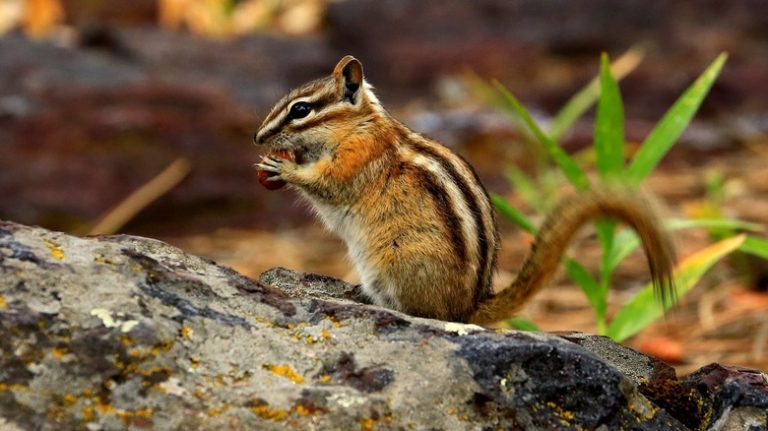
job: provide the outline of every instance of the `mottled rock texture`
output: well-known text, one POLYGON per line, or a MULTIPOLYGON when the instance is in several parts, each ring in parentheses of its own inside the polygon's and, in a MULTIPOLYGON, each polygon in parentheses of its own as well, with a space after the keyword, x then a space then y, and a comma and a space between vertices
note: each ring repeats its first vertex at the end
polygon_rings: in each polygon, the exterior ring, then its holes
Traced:
POLYGON ((80 429, 253 429, 264 430, 303 429, 388 430, 413 429, 591 429, 680 430, 692 428, 765 429, 767 398, 765 373, 712 365, 679 382, 669 367, 604 339, 576 334, 554 335, 492 330, 413 317, 344 299, 357 296, 356 287, 321 276, 274 269, 254 282, 226 268, 155 240, 128 236, 82 238, 0 221, 0 429, 43 430, 80 429))

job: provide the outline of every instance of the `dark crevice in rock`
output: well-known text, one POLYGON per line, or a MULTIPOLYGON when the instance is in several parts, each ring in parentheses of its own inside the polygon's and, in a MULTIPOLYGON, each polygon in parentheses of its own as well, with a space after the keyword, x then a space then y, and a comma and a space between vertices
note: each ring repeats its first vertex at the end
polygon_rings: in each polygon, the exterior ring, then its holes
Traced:
POLYGON ((339 321, 343 321, 353 319, 362 319, 372 321, 378 333, 385 334, 407 328, 411 326, 411 322, 399 316, 395 313, 378 308, 369 307, 358 304, 345 304, 327 301, 320 299, 312 299, 307 309, 311 314, 310 322, 317 322, 329 318, 339 321))
POLYGON ((338 382, 349 385, 362 392, 371 393, 381 391, 392 382, 394 378, 394 371, 382 366, 358 368, 352 353, 342 352, 338 359, 333 362, 325 364, 321 370, 319 376, 330 376, 334 382, 338 382))
POLYGON ((169 270, 155 259, 128 249, 123 249, 124 254, 140 265, 146 275, 145 282, 138 285, 141 290, 150 296, 159 300, 166 305, 176 308, 181 314, 179 321, 201 316, 229 325, 236 325, 250 330, 252 325, 243 317, 226 314, 206 307, 197 307, 192 302, 162 288, 171 285, 180 288, 185 287, 188 293, 191 289, 198 293, 213 296, 211 291, 205 288, 201 282, 188 276, 182 276, 169 270))
POLYGON ((271 306, 279 310, 284 316, 291 317, 296 314, 296 307, 289 301, 289 297, 280 290, 269 286, 265 286, 259 283, 248 280, 248 283, 232 283, 247 299, 251 300, 254 298, 260 302, 271 306))

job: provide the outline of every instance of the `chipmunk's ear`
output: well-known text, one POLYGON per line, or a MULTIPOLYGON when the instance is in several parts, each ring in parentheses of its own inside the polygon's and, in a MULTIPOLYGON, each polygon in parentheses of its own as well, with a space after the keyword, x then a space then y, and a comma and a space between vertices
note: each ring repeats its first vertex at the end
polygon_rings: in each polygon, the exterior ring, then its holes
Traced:
POLYGON ((336 80, 339 93, 343 100, 348 100, 351 104, 356 104, 359 100, 360 91, 363 84, 363 74, 362 63, 352 56, 347 55, 338 62, 334 70, 333 74, 336 80))

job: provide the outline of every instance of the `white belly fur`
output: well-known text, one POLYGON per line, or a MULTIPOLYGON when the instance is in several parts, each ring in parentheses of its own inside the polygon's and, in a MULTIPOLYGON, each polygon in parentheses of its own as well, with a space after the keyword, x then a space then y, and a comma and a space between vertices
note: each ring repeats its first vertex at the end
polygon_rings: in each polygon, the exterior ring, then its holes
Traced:
POLYGON ((316 213, 323 222, 327 229, 339 235, 346 244, 348 251, 348 256, 360 278, 363 292, 377 305, 393 308, 399 308, 399 304, 391 291, 395 287, 383 285, 380 281, 377 285, 377 272, 368 262, 365 247, 366 235, 354 213, 345 207, 335 207, 316 200, 310 196, 304 195, 312 205, 316 213), (384 289, 383 293, 377 289, 384 289))

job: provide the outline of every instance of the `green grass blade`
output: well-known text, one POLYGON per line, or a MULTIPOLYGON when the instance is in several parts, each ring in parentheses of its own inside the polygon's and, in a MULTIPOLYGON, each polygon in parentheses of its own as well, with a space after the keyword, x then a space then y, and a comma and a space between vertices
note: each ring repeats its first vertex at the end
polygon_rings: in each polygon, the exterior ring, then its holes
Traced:
POLYGON ((511 167, 505 170, 505 176, 517 195, 531 208, 538 212, 543 212, 545 209, 545 203, 542 199, 542 192, 531 177, 521 170, 515 167, 511 167))
POLYGON ((600 282, 602 287, 606 290, 610 286, 612 274, 615 267, 610 258, 612 255, 612 250, 614 249, 615 233, 615 229, 617 224, 616 220, 603 219, 596 222, 596 227, 597 235, 601 245, 602 252, 600 266, 600 282))
MULTIPOLYGON (((570 129, 575 122, 594 104, 598 97, 600 92, 599 79, 595 78, 566 102, 554 118, 552 122, 549 135, 555 141, 559 141, 570 129)), ((643 49, 636 47, 631 48, 611 65, 611 71, 618 81, 636 68, 642 60, 645 54, 643 49)))
POLYGON ((678 230, 694 228, 721 229, 741 230, 745 231, 760 232, 764 231, 764 225, 732 219, 673 219, 665 224, 666 228, 670 230, 678 230))
POLYGON ((535 235, 537 230, 534 224, 521 212, 510 204, 501 196, 491 193, 491 200, 494 205, 501 215, 512 221, 526 231, 535 235))
POLYGON ((655 167, 676 141, 687 126, 714 82, 728 56, 724 53, 719 55, 716 59, 705 71, 683 94, 667 112, 645 140, 632 161, 627 172, 627 179, 634 184, 639 184, 655 167))
POLYGON ((568 180, 579 190, 584 190, 588 188, 589 182, 585 174, 572 158, 553 140, 547 135, 542 130, 526 110, 509 90, 497 81, 494 81, 494 85, 506 100, 515 112, 523 121, 539 142, 540 142, 554 162, 559 166, 568 180))
POLYGON ((615 234, 613 246, 606 260, 606 265, 612 268, 615 268, 640 245, 639 239, 635 232, 628 229, 624 229, 615 234))
POLYGON ((484 79, 472 72, 466 72, 464 77, 471 93, 475 95, 491 105, 496 109, 508 115, 515 125, 520 127, 520 132, 531 139, 535 139, 531 133, 519 117, 514 109, 505 100, 499 93, 494 86, 490 84, 484 79))
MULTIPOLYGON (((672 304, 662 305, 654 296, 653 285, 649 284, 644 288, 618 312, 608 327, 607 335, 615 341, 620 342, 635 334, 662 315, 672 304)), ((674 284, 676 293, 670 296, 679 299, 688 292, 700 279, 709 268, 720 259, 737 249, 745 242, 746 235, 739 235, 715 243, 684 259, 674 271, 674 284)))
POLYGON ((518 330, 529 331, 540 331, 540 328, 533 322, 528 319, 521 317, 516 317, 511 319, 506 320, 506 323, 511 327, 518 330))
POLYGON ((565 263, 567 273, 572 280, 581 287, 588 299, 595 313, 596 317, 599 334, 605 334, 605 328, 606 306, 607 304, 605 291, 584 267, 573 259, 567 259, 565 263))
POLYGON ((739 249, 740 251, 754 255, 768 260, 768 239, 751 236, 748 236, 744 242, 739 249))
POLYGON ((597 164, 598 171, 603 179, 617 176, 623 169, 625 157, 624 152, 624 115, 623 104, 618 84, 611 74, 608 56, 604 53, 601 58, 600 79, 600 95, 598 103, 594 135, 597 164))

